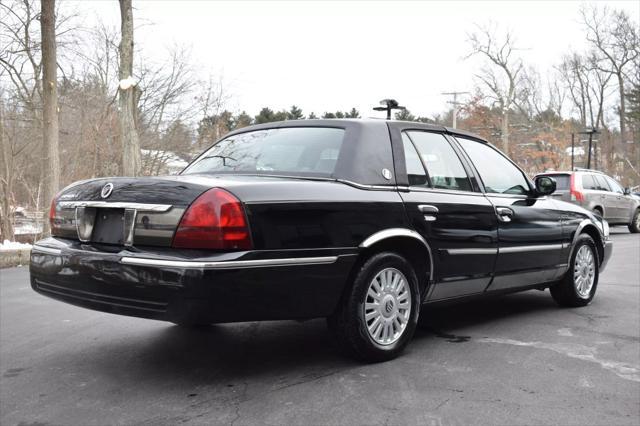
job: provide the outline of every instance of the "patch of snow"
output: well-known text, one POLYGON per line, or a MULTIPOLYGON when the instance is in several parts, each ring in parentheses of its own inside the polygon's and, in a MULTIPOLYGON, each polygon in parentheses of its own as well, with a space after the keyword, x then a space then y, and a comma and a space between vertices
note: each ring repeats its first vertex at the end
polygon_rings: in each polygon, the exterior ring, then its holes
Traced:
POLYGON ((0 251, 18 250, 23 249, 31 249, 33 245, 25 243, 13 242, 12 242, 8 240, 4 240, 4 242, 0 244, 0 251))

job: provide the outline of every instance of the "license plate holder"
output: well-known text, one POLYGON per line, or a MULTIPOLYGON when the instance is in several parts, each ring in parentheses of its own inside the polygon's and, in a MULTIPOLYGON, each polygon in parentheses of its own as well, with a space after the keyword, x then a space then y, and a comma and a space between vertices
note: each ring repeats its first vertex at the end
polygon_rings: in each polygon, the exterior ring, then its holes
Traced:
POLYGON ((123 245, 125 236, 124 229, 125 213, 125 209, 107 208, 99 208, 97 211, 91 241, 98 243, 123 245))

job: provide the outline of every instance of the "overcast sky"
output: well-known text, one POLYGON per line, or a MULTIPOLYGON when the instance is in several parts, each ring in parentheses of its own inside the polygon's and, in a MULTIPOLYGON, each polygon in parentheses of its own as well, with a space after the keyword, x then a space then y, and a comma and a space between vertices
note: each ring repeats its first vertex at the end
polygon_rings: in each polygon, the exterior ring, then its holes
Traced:
MULTIPOLYGON (((354 106, 365 116, 380 116, 372 108, 382 98, 393 97, 418 115, 431 115, 445 110, 447 98, 439 93, 456 90, 471 91, 474 84, 473 75, 479 61, 463 59, 470 52, 466 34, 474 29, 474 24, 492 22, 516 34, 524 62, 534 65, 543 75, 570 49, 585 49, 585 36, 579 21, 580 1, 486 2, 482 1, 416 2, 321 2, 301 1, 297 2, 147 1, 134 0, 135 41, 155 62, 164 59, 168 47, 176 43, 192 47, 192 61, 200 67, 203 77, 210 72, 223 75, 227 89, 233 94, 230 109, 243 109, 253 115, 263 106, 280 109, 296 104, 307 114, 312 111, 319 115, 325 111, 346 110, 354 106)), ((71 2, 67 5, 84 9, 91 19, 99 17, 109 24, 119 26, 119 12, 117 0, 93 2, 71 2)), ((598 4, 626 10, 637 20, 640 15, 640 1, 606 1, 598 4)))

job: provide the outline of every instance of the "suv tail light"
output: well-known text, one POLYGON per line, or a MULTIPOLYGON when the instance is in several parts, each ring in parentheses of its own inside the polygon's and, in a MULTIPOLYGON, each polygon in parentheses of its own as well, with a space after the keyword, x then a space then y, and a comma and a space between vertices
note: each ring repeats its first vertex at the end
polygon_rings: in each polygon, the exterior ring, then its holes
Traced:
POLYGON ((56 195, 51 202, 49 213, 49 219, 50 231, 51 235, 56 236, 58 233, 60 227, 61 219, 57 217, 57 203, 58 195, 56 195))
POLYGON ((576 183, 576 175, 574 172, 570 177, 570 191, 571 201, 575 201, 582 202, 584 201, 584 194, 579 190, 578 189, 576 183))
POLYGON ((177 248, 235 250, 244 250, 252 248, 250 233, 244 210, 240 201, 230 193, 220 188, 213 188, 200 195, 188 208, 183 215, 174 236, 172 247, 177 248))

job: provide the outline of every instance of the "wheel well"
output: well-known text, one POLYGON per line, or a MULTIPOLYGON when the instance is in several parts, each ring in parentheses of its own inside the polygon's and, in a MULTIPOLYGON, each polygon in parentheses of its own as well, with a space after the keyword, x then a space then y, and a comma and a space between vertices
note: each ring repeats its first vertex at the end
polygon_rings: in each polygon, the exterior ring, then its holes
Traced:
POLYGON ((596 247, 598 254, 598 256, 601 263, 604 258, 604 248, 602 243, 602 239, 600 233, 596 227, 592 225, 587 225, 581 230, 580 234, 588 234, 596 243, 596 247))
POLYGON ((403 256, 406 260, 410 262, 414 269, 418 278, 420 293, 421 298, 425 296, 427 287, 429 283, 431 268, 432 268, 430 254, 426 246, 418 240, 413 238, 400 236, 387 238, 376 243, 365 249, 359 254, 358 259, 352 269, 349 279, 349 284, 353 280, 361 265, 374 254, 386 251, 397 253, 403 256))
POLYGON ((592 209, 595 210, 599 211, 601 216, 603 216, 603 212, 604 212, 603 208, 600 206, 596 206, 592 209))

